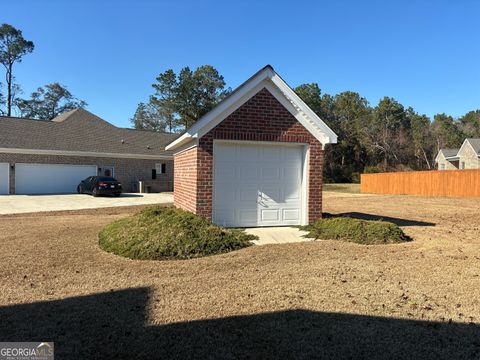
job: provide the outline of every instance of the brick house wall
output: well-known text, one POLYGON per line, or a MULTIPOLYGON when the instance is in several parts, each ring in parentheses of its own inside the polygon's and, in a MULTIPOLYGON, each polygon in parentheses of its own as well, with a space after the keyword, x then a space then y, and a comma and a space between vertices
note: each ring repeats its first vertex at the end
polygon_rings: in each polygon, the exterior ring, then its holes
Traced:
MULTIPOLYGON (((296 119, 267 89, 263 88, 255 95, 199 140, 196 150, 197 168, 189 170, 196 174, 196 188, 190 188, 189 193, 181 195, 183 199, 188 197, 197 205, 193 212, 212 220, 213 204, 213 140, 233 140, 283 142, 290 142, 308 144, 310 149, 308 169, 308 213, 309 223, 322 217, 322 191, 323 175, 322 177, 324 155, 321 143, 306 129, 296 119)), ((175 198, 182 180, 175 178, 175 198)), ((175 162, 179 160, 179 155, 175 155, 175 162)), ((175 199, 175 204, 181 206, 179 202, 175 199)))
MULTIPOLYGON (((0 153, 0 163, 8 163, 12 165, 16 163, 60 164, 83 165, 95 165, 99 168, 114 166, 114 176, 121 182, 125 192, 134 192, 138 191, 137 185, 139 180, 144 180, 151 186, 153 192, 169 191, 173 190, 173 160, 128 159, 116 158, 90 157, 72 156, 44 155, 15 154, 0 153), (166 174, 157 174, 157 179, 152 181, 152 171, 157 163, 166 163, 166 174)), ((15 167, 10 168, 10 193, 15 194, 15 167)))
POLYGON ((174 197, 174 205, 185 210, 197 213, 196 198, 197 200, 197 148, 193 147, 175 155, 174 168, 174 186, 175 190, 174 197))

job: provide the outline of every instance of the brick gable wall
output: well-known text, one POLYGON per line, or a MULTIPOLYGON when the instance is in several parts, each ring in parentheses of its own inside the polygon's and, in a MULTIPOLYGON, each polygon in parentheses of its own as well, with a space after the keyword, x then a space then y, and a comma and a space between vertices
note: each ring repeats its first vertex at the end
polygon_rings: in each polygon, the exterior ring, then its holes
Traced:
MULTIPOLYGON (((265 87, 199 140, 197 151, 196 190, 195 195, 189 195, 190 199, 195 199, 197 206, 194 212, 211 220, 213 207, 213 140, 217 139, 232 140, 286 142, 304 143, 309 145, 310 151, 309 157, 308 212, 310 223, 322 217, 322 188, 323 152, 321 143, 310 134, 295 118, 265 87)), ((179 185, 175 180, 175 195, 179 185)), ((177 154, 175 161, 179 158, 177 154)))

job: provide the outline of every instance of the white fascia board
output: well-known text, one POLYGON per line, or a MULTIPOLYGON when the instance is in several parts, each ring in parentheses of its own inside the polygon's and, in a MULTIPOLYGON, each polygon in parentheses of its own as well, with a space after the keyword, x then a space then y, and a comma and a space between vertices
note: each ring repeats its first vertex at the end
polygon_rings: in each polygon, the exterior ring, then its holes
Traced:
POLYGON ((174 141, 169 144, 165 147, 165 150, 172 150, 177 148, 178 147, 183 145, 191 139, 193 137, 187 132, 186 132, 174 141))
POLYGON ((307 117, 316 124, 322 133, 323 131, 328 142, 321 144, 332 143, 337 143, 337 135, 311 110, 289 86, 285 83, 281 77, 276 74, 272 78, 272 82, 284 93, 286 97, 290 99, 307 117))
POLYGON ((271 70, 267 68, 235 91, 236 92, 223 101, 217 106, 197 121, 192 127, 188 129, 186 133, 171 143, 166 146, 165 150, 172 150, 186 143, 191 138, 198 138, 204 135, 223 120, 227 116, 238 108, 243 103, 237 104, 250 93, 264 80, 273 74, 271 70))
POLYGON ((136 159, 141 159, 164 160, 172 160, 174 156, 170 155, 149 155, 121 153, 106 153, 94 152, 72 151, 54 150, 34 149, 12 148, 0 148, 0 153, 15 154, 41 155, 64 156, 89 157, 100 157, 113 158, 136 159))
POLYGON ((283 92, 277 87, 271 84, 267 84, 266 87, 269 92, 295 117, 318 141, 324 145, 332 142, 327 135, 314 126, 314 124, 307 119, 298 109, 294 107, 290 100, 285 97, 283 92))

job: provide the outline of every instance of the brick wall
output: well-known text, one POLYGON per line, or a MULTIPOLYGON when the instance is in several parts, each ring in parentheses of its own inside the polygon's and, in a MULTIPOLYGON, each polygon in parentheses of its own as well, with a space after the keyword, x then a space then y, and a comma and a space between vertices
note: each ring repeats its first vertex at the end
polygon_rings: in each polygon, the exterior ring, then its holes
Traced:
POLYGON ((196 147, 195 147, 175 155, 174 168, 174 205, 181 208, 192 212, 197 213, 197 149, 196 147))
MULTIPOLYGON (((45 155, 9 154, 4 153, 0 153, 0 163, 11 163, 9 164, 22 163, 57 164, 88 165, 95 165, 100 168, 114 166, 114 176, 121 182, 125 192, 139 191, 135 188, 139 180, 146 180, 152 187, 152 191, 173 191, 173 160, 127 159, 92 157, 45 155), (156 163, 166 163, 166 174, 157 174, 157 179, 152 181, 152 169, 154 169, 156 163)), ((15 169, 10 169, 10 193, 15 193, 15 169)))
MULTIPOLYGON (((321 143, 310 134, 295 118, 268 90, 264 88, 229 116, 222 122, 199 140, 197 152, 197 178, 196 199, 197 207, 194 212, 207 218, 212 219, 213 171, 213 140, 217 139, 305 143, 309 145, 310 151, 308 174, 309 174, 308 199, 308 213, 310 222, 322 217, 322 186, 323 152, 321 143)), ((176 180, 175 185, 175 195, 179 184, 176 180)), ((193 196, 189 195, 193 201, 193 196)))

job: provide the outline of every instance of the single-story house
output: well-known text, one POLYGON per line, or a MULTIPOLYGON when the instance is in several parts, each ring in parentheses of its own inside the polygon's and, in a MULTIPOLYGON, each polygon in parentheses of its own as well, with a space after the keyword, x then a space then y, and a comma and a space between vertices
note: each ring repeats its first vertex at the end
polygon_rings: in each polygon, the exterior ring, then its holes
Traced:
POLYGON ((322 217, 322 174, 325 144, 337 143, 337 136, 295 93, 275 71, 271 66, 266 66, 242 84, 212 110, 201 118, 181 136, 167 146, 165 150, 174 151, 174 205, 200 215, 221 226, 236 227, 295 225, 310 223, 322 217))
POLYGON ((173 152, 165 150, 165 145, 177 138, 179 134, 174 134, 119 128, 83 109, 77 109, 56 117, 50 121, 9 117, 0 117, 0 194, 26 194, 73 193, 82 179, 93 175, 114 176, 121 182, 125 192, 135 192, 139 190, 139 182, 142 181, 145 189, 154 192, 173 190, 173 152))
POLYGON ((435 161, 439 170, 475 169, 480 169, 480 138, 466 138, 459 149, 441 149, 437 155, 435 161))

